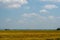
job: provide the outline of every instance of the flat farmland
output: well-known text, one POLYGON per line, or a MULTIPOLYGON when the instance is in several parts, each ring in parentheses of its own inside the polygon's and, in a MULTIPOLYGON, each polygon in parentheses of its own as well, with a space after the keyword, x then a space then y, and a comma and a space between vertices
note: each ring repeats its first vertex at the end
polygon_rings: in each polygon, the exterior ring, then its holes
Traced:
POLYGON ((60 31, 58 30, 0 30, 0 40, 60 40, 60 31))

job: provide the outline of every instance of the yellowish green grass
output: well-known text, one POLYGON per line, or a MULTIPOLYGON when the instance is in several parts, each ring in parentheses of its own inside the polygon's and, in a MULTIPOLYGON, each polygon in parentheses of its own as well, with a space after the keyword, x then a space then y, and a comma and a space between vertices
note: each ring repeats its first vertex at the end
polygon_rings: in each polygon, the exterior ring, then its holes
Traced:
POLYGON ((0 40, 60 40, 60 31, 54 30, 0 30, 0 40))

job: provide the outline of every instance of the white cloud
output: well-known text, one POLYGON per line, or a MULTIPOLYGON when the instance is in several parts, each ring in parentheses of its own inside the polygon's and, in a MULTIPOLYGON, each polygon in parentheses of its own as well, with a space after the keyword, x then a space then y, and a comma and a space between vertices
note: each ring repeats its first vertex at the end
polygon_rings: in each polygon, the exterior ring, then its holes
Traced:
POLYGON ((18 4, 12 4, 10 5, 6 6, 9 8, 18 8, 22 6, 18 4))
POLYGON ((30 9, 29 5, 28 7, 27 5, 26 9, 30 9))
POLYGON ((58 16, 54 17, 58 20, 60 19, 60 16, 58 16))
POLYGON ((29 3, 28 2, 27 0, 0 0, 0 2, 4 4, 4 6, 11 8, 18 8, 25 4, 29 3))
POLYGON ((20 3, 21 4, 28 3, 27 0, 0 0, 0 2, 5 3, 20 3))
POLYGON ((46 2, 44 1, 49 2, 60 2, 60 0, 41 0, 39 1, 46 2))
POLYGON ((48 16, 49 19, 54 19, 56 17, 52 16, 48 16))
POLYGON ((21 16, 25 17, 29 17, 36 16, 38 15, 35 13, 25 13, 21 16))
POLYGON ((37 21, 38 19, 39 22, 43 20, 45 21, 47 18, 47 17, 39 15, 41 14, 33 13, 24 13, 22 16, 22 17, 27 19, 27 20, 31 18, 32 21, 32 19, 37 21))
POLYGON ((13 20, 9 18, 8 18, 4 21, 9 22, 13 20))
POLYGON ((31 26, 31 24, 33 25, 34 24, 34 25, 37 25, 36 27, 40 25, 41 26, 43 27, 43 26, 46 26, 46 27, 53 27, 57 25, 55 24, 57 22, 56 17, 52 15, 52 16, 42 16, 40 14, 37 13, 34 13, 34 15, 33 15, 33 13, 31 13, 29 14, 29 13, 25 13, 23 14, 24 16, 23 16, 23 20, 26 17, 27 20, 24 20, 24 21, 20 21, 20 24, 24 23, 23 24, 25 24, 31 26), (36 15, 35 17, 34 15, 36 15), (33 16, 34 16, 34 17, 33 16), (28 17, 28 18, 27 18, 28 17))
POLYGON ((59 7, 57 5, 49 4, 47 5, 45 5, 44 8, 49 9, 54 9, 59 7))
POLYGON ((40 13, 45 13, 43 14, 49 13, 46 9, 42 9, 41 11, 40 9, 40 13))
POLYGON ((19 23, 23 24, 26 22, 23 20, 19 20, 18 23, 21 24, 19 23))

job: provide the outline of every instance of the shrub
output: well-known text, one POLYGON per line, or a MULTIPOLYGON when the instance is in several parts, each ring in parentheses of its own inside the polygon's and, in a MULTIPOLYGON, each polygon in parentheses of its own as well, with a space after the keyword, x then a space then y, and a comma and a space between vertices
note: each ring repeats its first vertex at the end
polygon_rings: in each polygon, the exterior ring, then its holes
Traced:
POLYGON ((60 28, 57 28, 57 30, 60 30, 60 28))

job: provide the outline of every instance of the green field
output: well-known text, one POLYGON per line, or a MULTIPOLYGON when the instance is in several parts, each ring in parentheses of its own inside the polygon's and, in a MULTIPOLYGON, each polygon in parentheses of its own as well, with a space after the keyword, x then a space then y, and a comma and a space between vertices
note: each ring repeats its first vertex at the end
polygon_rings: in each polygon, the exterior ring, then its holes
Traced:
POLYGON ((58 30, 0 30, 0 40, 60 40, 60 31, 58 30))

